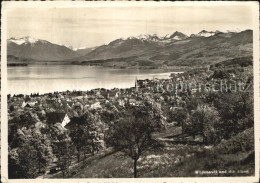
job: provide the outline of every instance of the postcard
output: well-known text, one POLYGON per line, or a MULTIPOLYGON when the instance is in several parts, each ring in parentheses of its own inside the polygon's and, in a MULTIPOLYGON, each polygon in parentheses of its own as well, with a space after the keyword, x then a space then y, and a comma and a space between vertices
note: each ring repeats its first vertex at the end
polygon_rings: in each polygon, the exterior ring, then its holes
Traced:
POLYGON ((110 183, 135 182, 258 182, 259 178, 259 8, 258 2, 131 2, 56 2, 45 1, 41 2, 2 2, 1 99, 1 182, 105 182, 110 183))

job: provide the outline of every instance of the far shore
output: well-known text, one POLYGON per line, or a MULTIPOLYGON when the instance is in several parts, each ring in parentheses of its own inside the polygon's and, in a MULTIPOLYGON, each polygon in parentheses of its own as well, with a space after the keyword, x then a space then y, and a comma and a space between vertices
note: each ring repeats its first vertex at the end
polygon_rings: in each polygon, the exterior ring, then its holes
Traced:
POLYGON ((8 63, 7 66, 9 67, 22 66, 28 66, 28 64, 26 63, 8 63))
POLYGON ((110 63, 110 65, 98 63, 89 62, 74 62, 56 61, 39 61, 35 62, 25 62, 27 63, 19 62, 12 62, 7 64, 8 67, 19 66, 26 66, 41 65, 45 66, 50 65, 63 65, 82 66, 86 66, 103 67, 107 68, 124 69, 155 69, 153 70, 160 69, 164 69, 173 72, 184 72, 195 68, 197 67, 187 66, 146 66, 134 66, 116 65, 118 64, 111 65, 110 63))

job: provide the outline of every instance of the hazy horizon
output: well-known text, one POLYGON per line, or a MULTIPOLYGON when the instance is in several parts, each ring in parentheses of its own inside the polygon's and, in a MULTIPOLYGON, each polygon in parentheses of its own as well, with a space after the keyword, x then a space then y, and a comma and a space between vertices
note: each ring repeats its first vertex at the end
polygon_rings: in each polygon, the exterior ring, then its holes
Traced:
POLYGON ((214 31, 218 30, 224 32, 228 30, 237 30, 242 31, 248 29, 253 29, 253 23, 251 17, 252 7, 244 4, 233 6, 209 6, 185 7, 181 6, 167 7, 102 7, 68 8, 52 8, 46 9, 34 8, 17 8, 8 10, 7 17, 7 38, 19 38, 28 36, 34 38, 46 40, 56 44, 71 46, 75 48, 87 47, 88 48, 106 44, 118 38, 126 38, 132 36, 137 36, 141 34, 156 34, 159 36, 164 36, 178 31, 188 35, 200 32, 201 30, 214 31))

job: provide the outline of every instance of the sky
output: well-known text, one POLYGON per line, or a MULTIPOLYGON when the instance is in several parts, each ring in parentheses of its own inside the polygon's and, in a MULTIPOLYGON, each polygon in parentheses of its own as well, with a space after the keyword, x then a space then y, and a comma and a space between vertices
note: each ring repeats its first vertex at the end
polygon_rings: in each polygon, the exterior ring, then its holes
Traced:
POLYGON ((7 37, 19 38, 28 36, 49 41, 53 43, 70 46, 75 48, 101 46, 99 45, 107 44, 112 41, 119 38, 126 38, 130 36, 137 36, 141 34, 156 34, 159 36, 163 36, 179 31, 189 35, 193 33, 197 33, 203 30, 213 31, 218 30, 222 31, 231 30, 240 30, 253 29, 252 14, 252 6, 246 6, 239 5, 235 6, 207 6, 193 7, 189 6, 153 7, 95 7, 73 8, 12 8, 7 11, 7 37))

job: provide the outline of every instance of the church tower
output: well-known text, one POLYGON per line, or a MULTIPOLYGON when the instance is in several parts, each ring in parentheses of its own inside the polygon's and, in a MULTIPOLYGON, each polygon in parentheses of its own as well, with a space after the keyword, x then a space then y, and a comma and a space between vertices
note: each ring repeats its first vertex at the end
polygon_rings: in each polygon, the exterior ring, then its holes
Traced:
POLYGON ((136 92, 138 92, 138 88, 137 75, 135 81, 135 86, 136 92))

